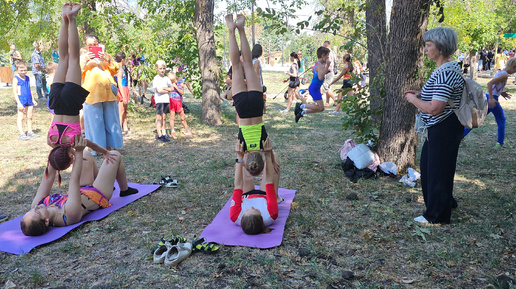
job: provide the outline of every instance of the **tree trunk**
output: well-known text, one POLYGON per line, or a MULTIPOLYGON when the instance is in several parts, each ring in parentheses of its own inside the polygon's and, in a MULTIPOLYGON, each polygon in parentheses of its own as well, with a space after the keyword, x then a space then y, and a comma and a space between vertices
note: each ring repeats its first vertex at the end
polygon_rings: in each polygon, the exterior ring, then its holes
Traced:
POLYGON ((423 34, 427 29, 429 11, 432 0, 414 0, 410 1, 400 0, 394 0, 390 24, 390 30, 388 38, 389 47, 387 64, 385 73, 386 77, 385 86, 386 93, 384 101, 379 146, 379 153, 381 160, 395 162, 399 171, 403 172, 409 167, 416 168, 416 158, 417 136, 414 130, 414 123, 416 108, 405 100, 403 91, 414 89, 420 90, 423 84, 421 75, 418 73, 423 65, 423 34))
MULTIPOLYGON (((385 0, 371 0, 369 6, 366 10, 366 30, 368 54, 369 82, 370 92, 370 106, 372 110, 382 106, 383 101, 383 97, 380 92, 385 84, 384 77, 380 75, 383 81, 373 80, 380 74, 386 75, 381 72, 385 63, 386 35, 386 17, 385 8, 386 10, 385 0)), ((376 124, 382 119, 378 116, 373 116, 373 120, 376 124)))
POLYGON ((195 24, 199 55, 199 64, 201 72, 202 84, 202 121, 207 124, 212 126, 221 124, 221 112, 219 95, 220 91, 219 78, 219 70, 216 55, 216 50, 214 38, 214 0, 195 0, 195 24))

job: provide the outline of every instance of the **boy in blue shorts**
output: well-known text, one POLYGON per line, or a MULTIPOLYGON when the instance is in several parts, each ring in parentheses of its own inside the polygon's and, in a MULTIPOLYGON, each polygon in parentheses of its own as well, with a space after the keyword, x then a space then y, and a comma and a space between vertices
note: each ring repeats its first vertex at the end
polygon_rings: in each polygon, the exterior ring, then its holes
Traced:
POLYGON ((311 96, 316 104, 306 104, 296 103, 295 112, 294 110, 296 123, 307 113, 316 113, 324 111, 324 105, 321 92, 321 87, 324 82, 326 74, 330 73, 329 68, 331 63, 328 58, 330 52, 328 48, 324 47, 320 47, 317 51, 318 62, 314 65, 313 72, 313 76, 312 81, 308 89, 311 96))
POLYGON ((30 81, 27 75, 27 64, 23 61, 18 61, 16 65, 16 69, 17 73, 13 80, 13 95, 17 105, 18 116, 17 119, 17 126, 19 131, 19 135, 18 139, 23 140, 27 140, 33 137, 40 137, 32 131, 32 124, 33 106, 38 104, 33 98, 30 88, 30 81), (24 116, 26 116, 27 122, 27 132, 26 135, 23 129, 22 123, 24 116))

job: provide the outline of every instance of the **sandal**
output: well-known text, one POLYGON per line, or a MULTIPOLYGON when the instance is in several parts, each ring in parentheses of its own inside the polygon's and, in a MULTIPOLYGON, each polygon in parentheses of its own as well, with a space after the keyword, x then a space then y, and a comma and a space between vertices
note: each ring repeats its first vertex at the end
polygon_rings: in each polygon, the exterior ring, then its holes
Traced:
POLYGON ((205 238, 197 239, 195 236, 194 239, 192 243, 192 252, 201 252, 207 254, 213 254, 218 252, 219 248, 219 244, 211 242, 206 242, 205 238))
POLYGON ((166 184, 165 186, 167 187, 176 188, 178 187, 178 181, 175 179, 171 180, 169 180, 166 184))
POLYGON ((159 244, 160 246, 164 244, 169 243, 172 245, 175 245, 179 243, 186 243, 187 241, 187 239, 179 235, 167 234, 161 238, 161 242, 159 244))

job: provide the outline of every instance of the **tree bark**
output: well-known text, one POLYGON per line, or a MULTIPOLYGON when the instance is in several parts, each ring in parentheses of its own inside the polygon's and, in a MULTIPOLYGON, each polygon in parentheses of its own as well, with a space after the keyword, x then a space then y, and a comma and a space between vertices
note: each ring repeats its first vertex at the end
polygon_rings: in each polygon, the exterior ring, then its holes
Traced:
POLYGON ((386 77, 385 86, 386 93, 384 101, 379 145, 378 150, 380 156, 383 161, 395 162, 399 171, 403 172, 409 167, 416 168, 416 158, 417 136, 414 130, 414 123, 416 108, 405 100, 403 92, 410 89, 421 90, 423 83, 419 70, 423 65, 423 34, 427 28, 430 5, 433 0, 414 0, 410 1, 400 0, 395 0, 391 14, 390 29, 388 40, 389 46, 387 63, 385 73, 386 77))
POLYGON ((202 85, 202 121, 207 124, 212 126, 222 124, 219 94, 220 92, 219 77, 219 68, 216 57, 216 50, 214 36, 214 0, 195 0, 195 24, 199 55, 199 66, 201 71, 202 85))
MULTIPOLYGON (((386 25, 385 0, 370 0, 369 6, 366 10, 366 30, 368 54, 369 82, 370 92, 370 106, 372 110, 382 106, 383 102, 383 97, 381 94, 381 90, 385 84, 384 78, 380 81, 374 79, 380 74, 382 74, 382 64, 385 64, 385 50, 387 46, 386 25)), ((376 124, 382 119, 378 116, 373 116, 373 120, 376 124)))

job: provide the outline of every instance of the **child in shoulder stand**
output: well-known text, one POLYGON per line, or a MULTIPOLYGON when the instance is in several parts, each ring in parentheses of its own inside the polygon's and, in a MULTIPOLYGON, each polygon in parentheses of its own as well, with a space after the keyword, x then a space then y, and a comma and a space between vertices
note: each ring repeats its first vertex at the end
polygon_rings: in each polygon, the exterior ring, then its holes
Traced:
POLYGON ((166 63, 162 60, 158 60, 156 63, 156 68, 159 74, 154 77, 153 82, 154 97, 156 105, 156 122, 157 140, 164 142, 169 142, 168 136, 166 133, 166 115, 170 110, 169 105, 170 101, 169 94, 174 91, 171 80, 165 75, 166 67, 166 63))
POLYGON ((13 82, 13 95, 17 105, 18 116, 17 119, 17 126, 19 131, 19 135, 18 139, 23 140, 27 140, 33 137, 40 137, 32 131, 32 122, 33 106, 37 105, 37 103, 34 99, 31 92, 30 87, 30 81, 27 75, 27 64, 23 61, 18 61, 16 65, 16 69, 17 73, 14 77, 13 82), (22 124, 24 116, 27 120, 27 132, 25 135, 22 124))
POLYGON ((178 79, 177 75, 173 72, 169 72, 167 75, 171 82, 173 90, 170 94, 170 102, 169 106, 170 112, 170 119, 171 135, 174 139, 178 138, 174 128, 175 114, 176 113, 180 114, 181 121, 185 129, 183 133, 185 135, 191 136, 193 134, 189 128, 187 124, 185 115, 182 104, 182 95, 184 94, 184 90, 180 84, 178 83, 178 79))

